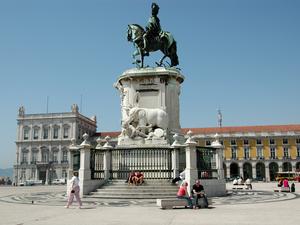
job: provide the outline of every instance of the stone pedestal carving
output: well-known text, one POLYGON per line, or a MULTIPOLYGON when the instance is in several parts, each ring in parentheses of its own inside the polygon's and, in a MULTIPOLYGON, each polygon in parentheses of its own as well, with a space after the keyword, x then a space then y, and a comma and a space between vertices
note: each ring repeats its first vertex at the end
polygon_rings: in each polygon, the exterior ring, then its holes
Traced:
POLYGON ((179 105, 180 85, 184 80, 184 76, 176 69, 160 67, 152 68, 131 69, 124 72, 117 81, 114 86, 120 91, 121 101, 121 111, 122 117, 121 121, 122 127, 122 131, 118 139, 118 145, 128 146, 153 145, 169 145, 171 137, 175 133, 180 133, 179 110, 179 105))

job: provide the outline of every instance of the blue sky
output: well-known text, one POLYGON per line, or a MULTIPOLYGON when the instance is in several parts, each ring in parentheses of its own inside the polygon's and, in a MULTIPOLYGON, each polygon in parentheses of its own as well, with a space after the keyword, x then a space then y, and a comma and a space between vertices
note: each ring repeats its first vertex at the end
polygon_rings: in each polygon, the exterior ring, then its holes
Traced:
MULTIPOLYGON (((79 104, 82 95, 82 114, 89 116, 96 115, 98 119, 98 131, 114 131, 120 129, 120 104, 119 95, 112 85, 123 71, 132 67, 131 58, 133 47, 126 39, 127 24, 136 23, 145 26, 150 15, 151 1, 141 0, 98 1, 94 0, 56 0, 46 1, 34 0, 20 1, 12 0, 8 1, 0 0, 0 102, 1 106, 0 129, 1 140, 0 157, 0 168, 12 167, 15 159, 16 121, 18 106, 24 105, 27 113, 39 113, 46 112, 46 100, 49 95, 49 112, 61 112, 70 111, 70 106, 74 103, 79 104)), ((181 127, 210 127, 217 125, 217 108, 221 108, 223 115, 223 126, 230 126, 285 124, 300 123, 299 85, 300 81, 300 1, 294 0, 218 0, 172 1, 162 0, 157 2, 160 7, 159 17, 163 29, 172 32, 177 42, 180 67, 186 79, 182 86, 181 99, 181 127)), ((161 53, 155 53, 145 60, 151 67, 161 57, 161 53)))

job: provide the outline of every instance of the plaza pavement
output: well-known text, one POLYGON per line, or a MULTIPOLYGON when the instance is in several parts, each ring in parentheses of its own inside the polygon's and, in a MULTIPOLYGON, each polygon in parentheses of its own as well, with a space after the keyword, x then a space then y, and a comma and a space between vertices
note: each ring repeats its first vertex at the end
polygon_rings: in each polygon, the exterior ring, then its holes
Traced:
MULTIPOLYGON (((241 191, 236 195, 232 197, 217 198, 212 199, 215 203, 211 209, 199 209, 195 210, 187 209, 160 210, 155 204, 147 202, 146 203, 131 201, 125 202, 99 200, 99 202, 93 202, 84 199, 84 204, 83 209, 78 209, 76 203, 69 209, 64 208, 66 198, 64 194, 65 186, 44 186, 22 187, 0 187, 0 225, 135 225, 152 225, 156 224, 163 225, 187 225, 192 224, 215 225, 255 224, 268 225, 294 225, 299 224, 300 218, 300 184, 296 182, 296 195, 292 194, 274 195, 273 190, 275 183, 253 183, 254 192, 241 191), (33 204, 30 202, 34 199, 33 204), (101 204, 104 202, 108 204, 101 204)), ((233 185, 227 184, 228 191, 233 185)))

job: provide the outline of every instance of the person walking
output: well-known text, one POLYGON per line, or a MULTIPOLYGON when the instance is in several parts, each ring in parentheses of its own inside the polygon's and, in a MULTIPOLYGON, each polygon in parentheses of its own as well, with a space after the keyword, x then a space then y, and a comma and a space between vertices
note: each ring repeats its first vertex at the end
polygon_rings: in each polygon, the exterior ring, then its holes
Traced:
POLYGON ((70 204, 71 206, 74 198, 75 195, 76 199, 77 203, 78 201, 79 207, 77 208, 81 208, 82 206, 82 202, 80 196, 80 188, 79 183, 78 172, 74 172, 73 175, 73 176, 70 181, 70 193, 69 193, 67 205, 66 204, 65 208, 69 208, 70 204))

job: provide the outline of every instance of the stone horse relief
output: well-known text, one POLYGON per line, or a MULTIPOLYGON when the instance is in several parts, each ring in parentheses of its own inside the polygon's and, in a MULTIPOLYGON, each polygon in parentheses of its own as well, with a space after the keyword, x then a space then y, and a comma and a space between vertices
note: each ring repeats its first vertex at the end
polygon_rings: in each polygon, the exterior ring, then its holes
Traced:
POLYGON ((129 110, 128 116, 122 122, 122 131, 120 137, 128 138, 132 139, 139 138, 143 138, 149 140, 155 138, 160 139, 164 139, 166 136, 166 134, 168 119, 167 113, 161 109, 152 109, 144 108, 134 107, 129 110))
POLYGON ((149 56, 149 52, 154 52, 160 50, 164 55, 159 62, 156 62, 157 65, 160 66, 164 65, 163 62, 166 57, 170 58, 171 62, 170 66, 173 67, 179 65, 179 62, 177 54, 177 47, 176 42, 173 37, 172 34, 166 31, 162 31, 160 25, 160 21, 158 17, 157 17, 159 9, 158 5, 153 2, 151 7, 152 11, 152 15, 150 18, 145 31, 140 25, 136 24, 132 24, 128 25, 127 36, 128 41, 133 43, 136 49, 133 54, 134 62, 132 62, 140 68, 144 67, 144 56, 149 56), (135 58, 140 54, 140 60, 135 58))

